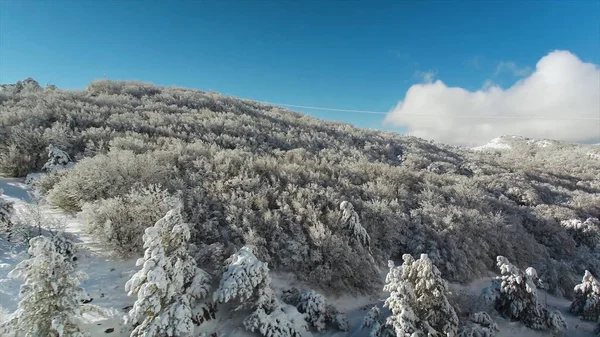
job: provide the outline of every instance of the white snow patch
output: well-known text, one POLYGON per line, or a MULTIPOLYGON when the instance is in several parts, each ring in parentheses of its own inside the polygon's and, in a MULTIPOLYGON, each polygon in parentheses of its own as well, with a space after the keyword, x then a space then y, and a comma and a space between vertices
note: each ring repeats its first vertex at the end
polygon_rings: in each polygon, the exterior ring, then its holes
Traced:
POLYGON ((488 143, 487 144, 472 148, 472 150, 477 151, 481 151, 493 149, 511 149, 510 145, 504 143, 502 137, 498 137, 500 138, 495 138, 493 139, 488 143))

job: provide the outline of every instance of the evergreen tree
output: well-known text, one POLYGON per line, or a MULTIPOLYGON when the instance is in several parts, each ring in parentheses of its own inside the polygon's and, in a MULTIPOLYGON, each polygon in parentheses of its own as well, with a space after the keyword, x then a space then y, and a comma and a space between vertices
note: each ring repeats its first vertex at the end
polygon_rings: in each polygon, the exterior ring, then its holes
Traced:
POLYGON ((28 253, 32 257, 19 263, 9 274, 9 278, 19 278, 24 279, 24 283, 21 287, 18 308, 1 327, 8 333, 23 333, 27 336, 56 336, 65 337, 70 336, 77 337, 86 335, 78 326, 78 321, 85 312, 94 311, 98 313, 104 313, 99 307, 81 303, 88 298, 87 294, 80 286, 80 281, 88 278, 85 273, 75 271, 70 259, 59 253, 58 246, 52 238, 38 236, 30 240, 28 253))
POLYGON ((253 252, 254 246, 247 245, 232 255, 227 261, 228 265, 223 274, 219 287, 213 294, 213 301, 220 303, 226 303, 234 300, 241 303, 235 310, 239 310, 248 308, 254 311, 244 320, 244 325, 247 330, 260 332, 263 336, 274 337, 305 337, 308 330, 304 315, 300 314, 294 307, 280 302, 271 288, 271 281, 267 264, 258 260, 253 252))
POLYGON ((130 336, 191 336, 194 330, 193 321, 194 317, 202 313, 204 307, 198 305, 200 300, 208 294, 210 287, 210 279, 209 274, 197 267, 195 261, 189 253, 190 226, 183 221, 179 207, 170 211, 152 227, 147 228, 143 237, 145 253, 143 258, 138 259, 137 265, 143 265, 142 269, 132 276, 125 286, 129 296, 135 295, 138 297, 125 319, 125 324, 135 326, 130 336))
POLYGON ((392 310, 392 315, 388 319, 388 324, 394 327, 398 336, 417 336, 421 335, 432 336, 456 336, 458 329, 458 316, 446 297, 448 290, 447 282, 442 278, 440 272, 426 254, 422 254, 419 260, 415 260, 411 255, 405 254, 403 258, 404 262, 402 266, 396 268, 393 263, 389 261, 390 271, 386 278, 386 283, 384 290, 389 291, 390 295, 384 304, 392 310))
POLYGON ((51 173, 55 173, 56 172, 64 169, 68 167, 69 163, 72 161, 69 155, 64 151, 58 148, 51 144, 48 147, 48 161, 43 165, 42 169, 51 173))
POLYGON ((579 284, 574 288, 575 292, 575 298, 570 307, 570 312, 580 316, 587 320, 594 321, 600 318, 600 282, 597 281, 590 272, 586 270, 581 284, 579 284))
POLYGON ((398 337, 414 336, 417 337, 424 333, 420 329, 420 321, 413 308, 416 304, 416 298, 412 284, 403 277, 401 267, 395 267, 393 262, 389 261, 388 265, 390 269, 386 277, 386 283, 383 290, 390 293, 389 297, 385 300, 384 306, 390 308, 392 315, 386 319, 386 324, 392 327, 398 337))
POLYGON ((361 225, 358 213, 354 210, 354 206, 348 201, 344 201, 340 203, 340 209, 342 212, 341 221, 348 229, 355 238, 364 246, 370 249, 370 237, 365 228, 361 225))
POLYGON ((384 318, 379 308, 375 306, 371 308, 365 316, 361 325, 361 330, 368 329, 369 331, 369 337, 396 337, 395 331, 389 327, 386 323, 384 318))
POLYGON ((563 316, 557 311, 550 311, 542 306, 538 301, 537 296, 537 292, 538 286, 542 285, 541 281, 538 277, 535 269, 530 267, 524 272, 508 261, 508 259, 502 256, 497 256, 497 264, 501 271, 502 275, 493 281, 492 292, 491 296, 494 302, 494 306, 497 311, 503 315, 513 320, 521 321, 524 325, 533 329, 544 330, 566 330, 567 326, 563 316))
POLYGON ((469 321, 462 327, 458 337, 494 337, 499 331, 498 326, 486 312, 479 312, 474 314, 469 317, 469 321))

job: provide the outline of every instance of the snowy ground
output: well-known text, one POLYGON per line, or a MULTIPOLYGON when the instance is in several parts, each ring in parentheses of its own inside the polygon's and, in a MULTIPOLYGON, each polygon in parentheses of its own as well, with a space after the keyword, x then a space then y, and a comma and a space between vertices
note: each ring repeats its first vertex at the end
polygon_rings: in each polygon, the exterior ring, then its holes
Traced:
MULTIPOLYGON (((124 309, 133 304, 134 298, 127 296, 124 289, 125 283, 136 270, 135 259, 125 260, 111 259, 94 239, 84 231, 84 226, 72 217, 42 204, 41 208, 44 215, 60 221, 65 226, 65 230, 80 247, 78 267, 89 275, 89 279, 81 284, 93 299, 92 304, 114 309, 116 315, 110 319, 102 319, 95 317, 88 317, 88 322, 83 328, 94 336, 125 336, 119 328, 124 309)), ((17 308, 20 280, 6 279, 7 273, 26 256, 25 246, 15 247, 0 236, 0 306, 12 312, 17 308)), ((385 298, 385 293, 378 297, 348 297, 327 299, 339 309, 346 312, 350 323, 350 332, 326 332, 313 335, 325 337, 367 337, 369 332, 358 329, 367 310, 374 305, 381 307, 385 298)), ((570 337, 593 337, 594 323, 582 321, 568 313, 569 301, 542 293, 542 300, 561 311, 567 320, 570 329, 564 335, 570 337)), ((14 201, 16 212, 22 212, 31 201, 23 179, 0 178, 0 189, 5 190, 2 198, 14 201)), ((235 326, 241 319, 229 319, 225 314, 226 310, 220 310, 217 320, 206 322, 203 327, 218 332, 218 336, 229 336, 236 337, 255 336, 235 326)), ((501 329, 499 337, 518 336, 527 337, 550 336, 550 334, 530 330, 518 323, 510 322, 498 317, 494 317, 501 329)), ((274 291, 292 287, 303 288, 290 274, 272 273, 274 291)), ((490 285, 491 278, 484 278, 466 286, 452 285, 451 290, 457 292, 464 292, 472 294, 480 294, 482 289, 490 285)))
MULTIPOLYGON (((88 274, 89 279, 81 283, 93 299, 91 303, 106 308, 112 308, 117 315, 111 319, 104 319, 96 317, 86 317, 88 321, 84 328, 94 336, 124 336, 120 331, 119 327, 121 318, 124 313, 124 308, 133 304, 135 298, 127 297, 124 289, 125 283, 136 270, 134 259, 124 261, 112 259, 104 254, 101 247, 83 229, 80 223, 73 217, 42 205, 41 208, 44 215, 59 221, 75 243, 77 243, 80 250, 78 254, 78 268, 88 274), (113 328, 113 332, 106 334, 105 330, 113 328)), ((0 305, 11 313, 17 308, 19 288, 22 280, 7 279, 7 275, 17 263, 27 257, 26 247, 22 246, 15 247, 4 238, 0 236, 0 305)), ((14 202, 15 212, 22 212, 31 200, 23 179, 0 178, 0 189, 4 190, 3 198, 14 202)))

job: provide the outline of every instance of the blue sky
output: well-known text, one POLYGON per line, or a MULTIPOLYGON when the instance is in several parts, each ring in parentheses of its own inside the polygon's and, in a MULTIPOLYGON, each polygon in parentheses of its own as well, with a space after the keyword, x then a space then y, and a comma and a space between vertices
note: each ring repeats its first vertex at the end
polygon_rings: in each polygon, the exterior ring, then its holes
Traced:
MULTIPOLYGON (((83 88, 91 81, 106 76, 111 79, 135 79, 163 85, 178 85, 264 101, 350 109, 388 111, 404 98, 409 87, 423 79, 419 74, 431 73, 448 85, 475 91, 490 79, 502 87, 508 87, 531 70, 540 58, 557 49, 569 50, 584 62, 600 64, 600 1, 590 0, 568 1, 318 1, 131 1, 32 1, 0 0, 0 83, 12 83, 31 76, 42 84, 51 83, 63 88, 83 88)), ((323 118, 350 122, 362 127, 395 129, 381 125, 384 116, 296 109, 323 118)))

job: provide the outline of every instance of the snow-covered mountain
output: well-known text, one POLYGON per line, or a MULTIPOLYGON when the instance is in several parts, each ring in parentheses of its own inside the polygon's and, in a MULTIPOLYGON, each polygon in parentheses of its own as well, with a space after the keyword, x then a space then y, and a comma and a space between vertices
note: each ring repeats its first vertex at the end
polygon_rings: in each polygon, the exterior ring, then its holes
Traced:
MULTIPOLYGON (((66 229, 84 246, 102 248, 80 266, 94 276, 83 286, 97 287, 95 301, 115 295, 114 307, 131 305, 136 299, 124 297, 124 281, 140 268, 129 263, 145 254, 144 233, 170 210, 180 206, 182 216, 191 227, 189 240, 197 265, 214 277, 214 291, 242 248, 250 245, 262 278, 254 280, 247 296, 235 297, 235 301, 249 301, 243 315, 227 318, 233 303, 219 303, 219 319, 204 322, 224 335, 253 335, 244 328, 244 320, 271 324, 275 316, 295 327, 296 310, 308 312, 309 305, 300 305, 300 297, 315 304, 309 322, 314 333, 321 325, 341 327, 345 310, 353 337, 367 334, 358 324, 364 315, 357 304, 380 307, 390 294, 384 275, 394 273, 393 286, 410 298, 407 289, 435 277, 436 291, 446 293, 439 277, 453 284, 467 285, 500 272, 496 258, 503 255, 515 268, 504 268, 514 276, 543 280, 545 292, 557 298, 557 309, 572 323, 565 303, 576 296, 574 288, 586 271, 600 275, 600 250, 595 239, 600 231, 595 224, 600 212, 600 152, 597 147, 512 136, 499 137, 477 151, 434 143, 426 140, 320 120, 279 107, 198 90, 155 86, 145 83, 101 80, 91 83, 85 90, 65 91, 53 87, 43 88, 30 81, 2 88, 0 98, 0 173, 20 179, 43 171, 31 182, 48 210, 68 217, 66 229), (388 269, 388 260, 401 262, 407 254, 431 271, 426 280, 399 274, 397 269, 388 269)), ((460 310, 469 299, 455 294, 446 294, 461 324, 474 328, 470 310, 460 310)), ((421 308, 415 311, 415 324, 441 323, 421 308)), ((428 302, 432 308, 445 308, 442 314, 454 317, 442 298, 428 302)), ((532 310, 560 325, 549 305, 539 302, 548 311, 532 310)), ((5 183, 5 195, 13 197, 18 186, 5 183)), ((9 293, 11 311, 16 306, 15 287, 9 293)), ((35 219, 46 226, 51 217, 36 215, 35 219)), ((8 253, 6 262, 11 269, 16 258, 8 253)), ((18 202, 17 213, 25 210, 25 203, 18 202)), ((513 324, 494 317, 502 327, 513 324)), ((155 246, 170 253, 173 246, 155 246)), ((581 322, 572 331, 591 326, 581 322)), ((382 310, 378 322, 390 314, 382 310)))

